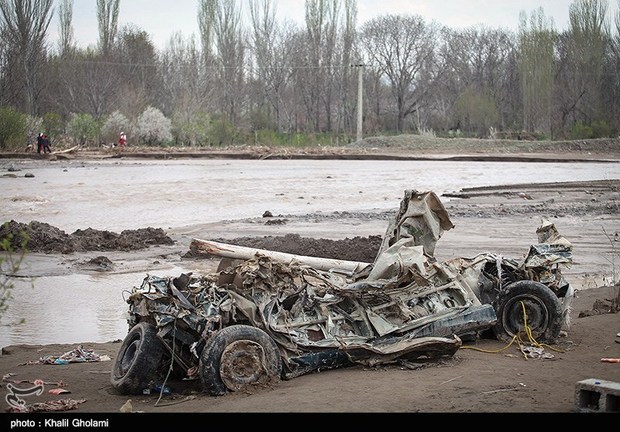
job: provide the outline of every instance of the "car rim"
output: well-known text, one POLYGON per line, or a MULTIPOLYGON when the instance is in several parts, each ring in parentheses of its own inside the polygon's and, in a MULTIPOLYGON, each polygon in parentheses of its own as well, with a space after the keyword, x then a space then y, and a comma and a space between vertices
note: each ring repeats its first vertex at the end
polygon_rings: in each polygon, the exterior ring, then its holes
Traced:
POLYGON ((261 345, 255 342, 247 340, 241 340, 232 343, 226 347, 221 357, 220 368, 220 376, 226 387, 234 391, 238 390, 248 384, 257 383, 261 377, 266 376, 265 354, 261 345))
POLYGON ((549 312, 545 304, 539 298, 532 296, 519 296, 512 299, 505 305, 502 316, 503 325, 510 335, 524 334, 525 324, 530 328, 533 338, 536 338, 545 332, 549 324, 549 312))

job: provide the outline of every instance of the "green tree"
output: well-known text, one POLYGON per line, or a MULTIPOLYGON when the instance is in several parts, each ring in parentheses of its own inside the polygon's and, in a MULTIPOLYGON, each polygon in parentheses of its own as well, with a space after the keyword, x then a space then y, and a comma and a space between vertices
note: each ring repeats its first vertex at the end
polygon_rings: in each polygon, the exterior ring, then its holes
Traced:
POLYGON ((602 87, 605 55, 609 31, 606 17, 608 1, 604 0, 574 0, 569 9, 570 26, 565 63, 563 88, 561 99, 562 126, 566 127, 579 121, 589 124, 603 117, 602 106, 602 87))
POLYGON ((157 73, 157 57, 154 46, 146 32, 126 26, 120 32, 115 52, 115 56, 118 60, 122 80, 118 83, 114 98, 117 109, 124 113, 131 119, 137 118, 147 107, 155 104, 158 90, 161 86, 157 73))
POLYGON ((498 109, 492 97, 488 95, 469 88, 460 95, 455 104, 455 114, 459 122, 465 130, 469 130, 476 131, 477 136, 481 137, 485 137, 491 127, 496 126, 499 120, 499 114, 498 109))
POLYGON ((47 113, 43 116, 42 123, 44 131, 51 137, 57 137, 61 136, 64 132, 64 123, 60 115, 57 113, 49 112, 51 113, 47 113))
POLYGON ((17 111, 10 107, 6 106, 4 107, 0 107, 0 149, 6 149, 22 147, 27 139, 27 116, 17 111))
MULTIPOLYGON (((13 234, 8 234, 0 238, 0 319, 9 307, 9 302, 12 297, 11 291, 14 287, 12 280, 13 275, 17 273, 24 258, 26 253, 26 246, 28 242, 28 236, 24 233, 20 233, 19 238, 15 239, 13 234), (16 242, 20 246, 16 247, 13 246, 16 242)), ((7 227, 7 222, 0 229, 0 231, 7 227)))
POLYGON ((98 121, 89 114, 77 114, 73 113, 67 125, 67 131, 70 137, 81 146, 95 143, 100 135, 101 131, 101 127, 98 121))
POLYGON ((216 119, 211 122, 208 132, 208 137, 210 145, 219 146, 229 146, 235 143, 237 132, 233 123, 224 118, 220 119, 216 119))
POLYGON ((181 145, 194 146, 205 146, 208 142, 208 128, 210 119, 208 114, 199 112, 194 114, 191 118, 187 119, 183 116, 177 115, 172 119, 172 133, 176 142, 181 145))

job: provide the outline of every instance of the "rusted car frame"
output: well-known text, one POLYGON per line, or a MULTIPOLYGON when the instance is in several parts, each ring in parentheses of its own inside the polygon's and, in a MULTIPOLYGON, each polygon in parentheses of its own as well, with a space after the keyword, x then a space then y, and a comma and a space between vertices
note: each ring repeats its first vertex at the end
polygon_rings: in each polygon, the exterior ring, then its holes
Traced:
MULTIPOLYGON (((504 341, 519 336, 527 322, 529 335, 543 342, 554 343, 566 319, 572 290, 559 271, 560 265, 571 263, 572 246, 545 220, 538 230, 539 240, 520 261, 488 253, 439 263, 434 257, 435 244, 444 231, 454 227, 445 209, 435 193, 408 190, 386 232, 374 263, 352 263, 255 251, 243 259, 234 253, 229 258, 224 254, 217 272, 206 275, 183 274, 176 277, 146 276, 140 286, 134 288, 126 300, 129 305, 129 330, 114 361, 111 382, 118 391, 125 394, 139 393, 173 372, 173 376, 200 380, 204 391, 212 395, 220 395, 258 384, 293 378, 310 372, 354 364, 375 365, 455 355, 465 336, 476 337, 488 331, 504 341)), ((223 248, 197 239, 191 246, 196 249, 223 248)))

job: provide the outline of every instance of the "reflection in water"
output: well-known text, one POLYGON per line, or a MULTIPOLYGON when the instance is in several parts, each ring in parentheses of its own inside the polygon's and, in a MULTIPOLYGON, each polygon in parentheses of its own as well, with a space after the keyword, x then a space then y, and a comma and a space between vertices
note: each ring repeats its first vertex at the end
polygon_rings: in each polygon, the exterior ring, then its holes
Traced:
POLYGON ((32 281, 21 279, 13 279, 14 287, 11 291, 12 298, 9 302, 9 306, 2 319, 2 325, 12 324, 4 328, 0 336, 0 346, 19 344, 73 343, 86 342, 105 342, 124 338, 127 332, 127 324, 124 317, 128 307, 124 300, 123 292, 140 283, 144 277, 145 273, 129 274, 107 275, 80 275, 54 276, 37 278, 32 281), (14 324, 23 319, 24 323, 14 324))

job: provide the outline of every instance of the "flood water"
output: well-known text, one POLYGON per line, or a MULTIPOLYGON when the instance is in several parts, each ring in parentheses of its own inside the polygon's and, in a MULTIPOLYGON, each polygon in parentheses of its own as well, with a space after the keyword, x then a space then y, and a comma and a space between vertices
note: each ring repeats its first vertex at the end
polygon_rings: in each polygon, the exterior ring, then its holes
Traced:
MULTIPOLYGON (((397 208, 406 189, 431 190, 439 195, 470 187, 525 183, 620 179, 620 164, 591 162, 578 163, 468 162, 442 161, 248 160, 184 160, 148 161, 123 159, 111 161, 20 161, 0 160, 0 173, 6 173, 9 166, 18 169, 16 178, 0 177, 0 204, 2 221, 45 222, 68 233, 87 228, 119 232, 123 230, 150 227, 169 229, 225 220, 258 217, 268 210, 273 214, 303 214, 316 212, 393 210, 397 208), (32 173, 35 177, 25 178, 24 173, 32 173)), ((99 342, 122 339, 127 333, 123 292, 140 283, 145 274, 130 273, 109 275, 96 273, 38 277, 32 281, 17 277, 8 309, 0 323, 7 324, 24 318, 23 324, 1 327, 0 345, 99 342)))

